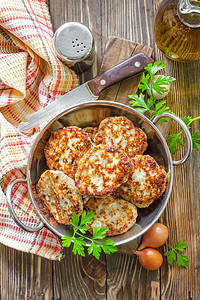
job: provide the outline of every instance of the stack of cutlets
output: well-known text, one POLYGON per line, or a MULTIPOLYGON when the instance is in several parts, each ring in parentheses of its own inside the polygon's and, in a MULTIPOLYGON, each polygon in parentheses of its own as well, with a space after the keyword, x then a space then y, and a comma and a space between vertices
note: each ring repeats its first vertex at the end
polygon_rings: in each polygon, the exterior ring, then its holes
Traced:
POLYGON ((45 171, 42 175, 38 183, 38 187, 42 199, 48 209, 59 223, 68 224, 74 211, 79 217, 83 210, 95 212, 93 223, 89 225, 91 233, 95 227, 108 227, 107 235, 110 236, 121 234, 125 232, 135 224, 137 216, 137 207, 142 208, 148 207, 152 202, 160 197, 165 190, 166 182, 166 172, 153 158, 148 155, 142 155, 147 147, 147 135, 139 128, 135 127, 131 121, 122 115, 118 117, 108 117, 101 122, 98 128, 92 127, 87 127, 83 129, 73 126, 67 127, 54 132, 47 143, 44 150, 47 164, 50 170, 45 171))

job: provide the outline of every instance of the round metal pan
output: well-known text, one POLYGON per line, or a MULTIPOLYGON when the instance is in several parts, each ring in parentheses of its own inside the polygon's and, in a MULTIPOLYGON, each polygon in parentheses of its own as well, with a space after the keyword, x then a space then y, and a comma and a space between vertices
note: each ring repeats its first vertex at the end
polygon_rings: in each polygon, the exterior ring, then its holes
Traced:
MULTIPOLYGON (((18 179, 12 182, 8 187, 6 192, 6 196, 8 208, 13 218, 21 228, 30 232, 34 232, 39 230, 45 225, 57 235, 61 237, 64 235, 72 236, 71 226, 62 225, 55 221, 55 220, 38 197, 37 184, 42 173, 47 169, 46 160, 44 154, 44 147, 52 132, 67 126, 77 126, 83 128, 89 126, 98 126, 103 119, 110 116, 125 116, 132 121, 134 125, 141 128, 146 134, 148 138, 148 147, 144 154, 148 154, 156 159, 159 165, 162 165, 168 174, 166 189, 163 195, 151 205, 147 208, 143 209, 138 209, 138 216, 136 224, 124 234, 112 237, 116 245, 121 245, 131 241, 141 236, 146 231, 156 222, 163 212, 168 202, 172 188, 173 180, 173 165, 179 165, 185 162, 192 150, 192 141, 190 133, 187 127, 182 120, 173 114, 165 113, 159 115, 154 118, 152 122, 147 118, 135 110, 125 105, 119 103, 108 101, 95 101, 77 105, 60 114, 46 125, 38 135, 33 144, 28 158, 26 179, 18 179), (155 125, 158 120, 164 116, 174 119, 180 124, 186 135, 188 143, 188 147, 185 156, 179 161, 173 161, 169 149, 165 140, 161 133, 155 125), (14 185, 20 182, 27 184, 29 195, 36 211, 41 219, 41 223, 36 227, 28 227, 21 222, 16 215, 12 206, 11 197, 11 192, 14 185)), ((87 241, 87 246, 89 245, 87 241)))

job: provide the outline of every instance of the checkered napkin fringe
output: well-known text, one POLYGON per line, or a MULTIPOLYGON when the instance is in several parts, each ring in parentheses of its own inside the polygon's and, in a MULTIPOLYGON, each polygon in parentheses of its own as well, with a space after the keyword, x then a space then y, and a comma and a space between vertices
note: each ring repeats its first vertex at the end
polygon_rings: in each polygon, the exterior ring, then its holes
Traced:
MULTIPOLYGON (((11 0, 0 2, 0 126, 1 140, 0 165, 1 169, 0 208, 0 242, 16 249, 35 254, 54 260, 62 258, 62 249, 60 241, 52 232, 45 228, 36 233, 29 233, 22 230, 16 225, 10 216, 5 200, 5 191, 8 184, 18 177, 26 178, 26 163, 31 146, 35 138, 41 127, 39 126, 25 134, 20 133, 17 128, 21 121, 27 121, 28 116, 55 100, 56 98, 77 86, 77 78, 74 73, 57 59, 52 46, 52 36, 53 34, 51 22, 46 3, 44 0, 11 0)), ((23 184, 19 184, 14 187, 12 195, 14 209, 22 222, 29 226, 36 226, 40 221, 32 205, 27 192, 27 187, 23 184)))

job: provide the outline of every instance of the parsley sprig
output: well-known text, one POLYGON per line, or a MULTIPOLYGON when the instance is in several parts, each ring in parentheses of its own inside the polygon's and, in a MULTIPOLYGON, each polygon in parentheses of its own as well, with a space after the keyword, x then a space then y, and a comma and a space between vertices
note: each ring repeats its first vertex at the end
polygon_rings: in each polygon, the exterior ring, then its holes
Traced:
MULTIPOLYGON (((155 82, 153 80, 156 73, 164 68, 165 68, 166 64, 163 64, 164 60, 161 61, 155 62, 153 63, 155 64, 148 64, 148 66, 144 69, 149 72, 145 76, 144 72, 142 77, 141 82, 138 87, 142 92, 140 92, 138 96, 137 94, 128 95, 128 98, 131 99, 130 102, 131 106, 132 106, 138 111, 143 114, 149 111, 151 115, 150 120, 151 120, 156 116, 161 113, 166 112, 171 112, 169 108, 170 107, 165 106, 166 100, 163 100, 158 102, 155 97, 154 92, 154 91, 160 95, 168 90, 163 86, 166 85, 176 80, 175 78, 169 76, 161 75, 157 78, 155 82), (145 102, 145 94, 142 93, 145 91, 150 91, 150 95, 147 99, 145 102)), ((161 121, 166 122, 167 122, 167 118, 162 118, 161 121)))
MULTIPOLYGON (((169 148, 172 154, 174 154, 177 150, 177 148, 178 144, 182 146, 184 145, 183 140, 181 136, 181 135, 183 132, 183 130, 180 131, 180 132, 176 134, 172 134, 167 137, 167 141, 169 144, 169 148)), ((196 131, 192 136, 193 149, 199 151, 200 151, 200 132, 196 131)), ((193 122, 200 119, 200 116, 196 117, 197 118, 193 118, 189 116, 187 117, 183 117, 182 119, 185 124, 186 124, 189 129, 191 128, 190 125, 193 122)))
MULTIPOLYGON (((176 80, 174 77, 167 76, 161 75, 157 77, 156 81, 154 81, 155 76, 157 72, 167 67, 163 60, 148 64, 148 66, 144 69, 149 73, 143 74, 140 85, 138 86, 141 91, 138 96, 138 94, 127 95, 130 100, 130 104, 139 112, 143 114, 149 113, 150 115, 149 119, 152 120, 156 116, 161 113, 166 112, 172 112, 166 104, 166 100, 157 101, 155 97, 154 91, 160 95, 168 90, 162 85, 167 85, 176 80), (148 91, 150 95, 148 98, 145 93, 143 93, 148 91)), ((174 154, 177 150, 179 145, 184 146, 183 140, 181 136, 184 130, 182 130, 178 133, 169 135, 167 139, 171 153, 174 154)), ((193 149, 199 151, 200 151, 200 132, 198 131, 192 135, 193 149)), ((200 116, 193 118, 189 116, 181 118, 190 130, 190 124, 195 121, 200 119, 200 116)), ((160 120, 163 122, 167 122, 168 118, 161 118, 160 120)))
POLYGON ((88 230, 91 227, 87 224, 91 224, 93 222, 94 212, 90 212, 86 213, 85 209, 81 216, 82 217, 78 217, 75 212, 73 214, 70 223, 72 225, 73 231, 73 236, 65 236, 67 235, 62 236, 62 246, 65 247, 69 247, 72 243, 73 241, 73 247, 72 251, 75 255, 78 254, 82 256, 85 256, 84 250, 84 246, 86 245, 85 239, 90 240, 91 244, 88 248, 88 254, 92 254, 95 258, 99 259, 101 251, 103 250, 105 254, 110 254, 116 252, 117 250, 116 246, 114 245, 114 241, 113 241, 109 239, 103 241, 99 241, 99 239, 103 239, 107 236, 105 235, 108 230, 108 228, 102 227, 101 228, 95 227, 93 230, 93 234, 91 238, 85 235, 84 235, 88 230))
POLYGON ((167 244, 166 245, 171 248, 171 250, 163 254, 166 256, 167 256, 167 260, 170 266, 171 265, 172 265, 175 260, 177 264, 180 268, 182 266, 187 269, 188 267, 188 263, 189 259, 188 256, 183 255, 177 251, 183 252, 188 246, 189 245, 181 240, 180 240, 175 247, 173 247, 167 244))

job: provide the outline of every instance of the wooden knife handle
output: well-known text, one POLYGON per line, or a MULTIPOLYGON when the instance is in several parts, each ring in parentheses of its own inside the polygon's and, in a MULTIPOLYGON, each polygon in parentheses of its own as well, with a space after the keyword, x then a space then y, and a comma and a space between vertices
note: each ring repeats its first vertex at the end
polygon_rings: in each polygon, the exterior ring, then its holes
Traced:
POLYGON ((101 92, 105 89, 117 83, 130 77, 138 74, 144 71, 144 67, 146 67, 149 63, 153 63, 153 60, 143 53, 141 52, 125 60, 119 64, 115 66, 98 76, 88 81, 87 84, 90 90, 94 96, 99 96, 100 92, 101 92))

